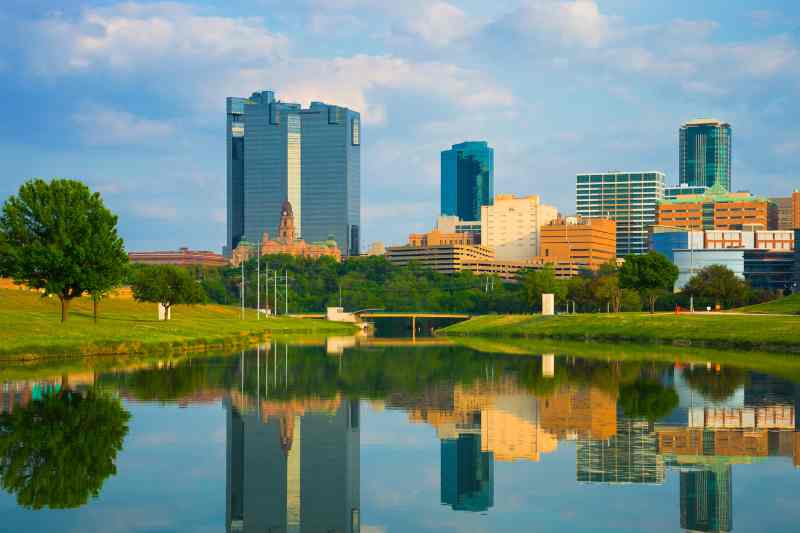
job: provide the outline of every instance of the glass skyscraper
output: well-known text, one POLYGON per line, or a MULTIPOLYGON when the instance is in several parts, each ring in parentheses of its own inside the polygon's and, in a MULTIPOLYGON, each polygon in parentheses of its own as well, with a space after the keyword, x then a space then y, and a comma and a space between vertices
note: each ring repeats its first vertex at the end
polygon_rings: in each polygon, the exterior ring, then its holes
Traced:
POLYGON ((660 172, 609 172, 593 174, 581 174, 577 176, 576 193, 576 211, 579 216, 587 218, 606 218, 616 221, 617 233, 616 237, 617 257, 621 258, 629 254, 646 253, 648 248, 648 228, 656 223, 657 204, 663 197, 665 185, 665 175, 660 172))
POLYGON ((731 151, 732 137, 730 125, 713 119, 698 119, 686 123, 681 126, 679 134, 679 165, 680 169, 679 182, 690 186, 721 187, 728 191, 731 191, 731 151))
POLYGON ((358 255, 360 236, 360 114, 346 108, 313 101, 307 110, 297 104, 277 101, 272 91, 260 91, 247 98, 227 97, 227 229, 226 256, 245 238, 255 244, 266 231, 271 237, 276 234, 283 202, 287 199, 292 205, 298 237, 310 242, 319 242, 334 237, 343 255, 358 255))
POLYGON ((465 221, 473 221, 480 220, 481 206, 493 204, 494 192, 494 167, 493 163, 494 151, 486 141, 466 142, 453 145, 451 149, 441 152, 441 215, 456 216, 465 221))

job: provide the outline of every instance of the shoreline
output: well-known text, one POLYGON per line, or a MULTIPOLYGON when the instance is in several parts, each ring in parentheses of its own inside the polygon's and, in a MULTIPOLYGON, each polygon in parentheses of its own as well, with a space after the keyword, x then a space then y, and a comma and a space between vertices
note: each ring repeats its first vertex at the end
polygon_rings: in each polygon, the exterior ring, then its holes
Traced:
POLYGON ((713 348, 744 351, 760 350, 765 352, 800 353, 800 316, 785 316, 734 314, 687 314, 657 313, 652 315, 645 313, 590 314, 548 316, 534 315, 485 315, 438 330, 437 335, 448 337, 470 337, 492 339, 514 339, 561 340, 568 341, 636 344, 658 346, 713 348))

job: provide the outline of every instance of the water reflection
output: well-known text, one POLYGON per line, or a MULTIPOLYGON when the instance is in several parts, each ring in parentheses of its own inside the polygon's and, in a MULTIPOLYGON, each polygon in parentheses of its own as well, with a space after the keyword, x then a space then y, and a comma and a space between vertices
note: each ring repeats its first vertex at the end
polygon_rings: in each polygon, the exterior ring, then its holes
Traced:
MULTIPOLYGON (((5 490, 16 494, 21 507, 76 507, 99 495, 104 479, 114 475, 114 457, 122 442, 119 428, 107 436, 98 431, 106 423, 82 429, 80 443, 111 443, 114 451, 68 452, 69 438, 48 441, 36 432, 25 433, 15 417, 56 420, 77 431, 89 415, 68 415, 92 406, 94 421, 119 397, 129 405, 176 405, 190 409, 219 405, 224 424, 224 480, 206 489, 226 506, 216 525, 230 532, 357 532, 368 515, 375 524, 390 511, 375 504, 375 493, 362 502, 361 483, 379 477, 383 490, 417 491, 384 474, 381 461, 391 461, 388 445, 371 445, 370 454, 377 454, 378 470, 362 473, 362 432, 377 432, 364 420, 389 422, 397 433, 411 432, 413 425, 430 428, 426 456, 414 455, 412 461, 436 464, 435 493, 428 493, 425 529, 459 529, 441 515, 486 521, 487 530, 515 530, 501 520, 510 500, 535 485, 508 488, 519 467, 534 467, 579 489, 588 509, 633 494, 660 494, 647 501, 654 509, 666 508, 674 526, 693 531, 733 531, 736 521, 758 512, 748 497, 734 502, 734 483, 757 475, 771 465, 800 466, 800 440, 797 431, 800 388, 793 380, 716 363, 691 364, 636 360, 583 359, 552 354, 526 356, 483 353, 437 340, 411 346, 395 340, 372 340, 366 343, 345 337, 301 344, 270 343, 230 356, 189 357, 117 364, 49 375, 40 369, 27 378, 21 368, 9 379, 0 370, 0 466, 5 490), (50 476, 49 484, 38 481, 33 492, 15 481, 13 454, 22 449, 38 457, 21 464, 37 465, 50 476), (71 453, 68 463, 59 462, 54 452, 71 453), (57 399, 65 405, 47 404, 47 398, 57 399), (85 458, 102 459, 88 466, 85 458)), ((593 529, 605 517, 590 517, 572 529, 593 529)), ((778 511, 770 518, 788 526, 778 511)), ((129 473, 121 470, 118 476, 125 484, 129 473)), ((530 482, 549 484, 550 478, 530 482)))

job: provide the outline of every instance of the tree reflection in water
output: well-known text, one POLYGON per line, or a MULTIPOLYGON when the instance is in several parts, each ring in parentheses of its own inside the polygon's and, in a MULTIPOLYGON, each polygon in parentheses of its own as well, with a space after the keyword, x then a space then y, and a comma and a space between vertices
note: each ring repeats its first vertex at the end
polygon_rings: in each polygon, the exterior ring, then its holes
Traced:
POLYGON ((82 394, 69 390, 48 394, 9 414, 0 415, 0 475, 3 490, 17 494, 17 504, 34 509, 46 507, 58 509, 75 508, 87 503, 90 496, 97 497, 105 480, 116 473, 115 460, 127 433, 130 416, 118 400, 96 390, 90 390, 82 394))

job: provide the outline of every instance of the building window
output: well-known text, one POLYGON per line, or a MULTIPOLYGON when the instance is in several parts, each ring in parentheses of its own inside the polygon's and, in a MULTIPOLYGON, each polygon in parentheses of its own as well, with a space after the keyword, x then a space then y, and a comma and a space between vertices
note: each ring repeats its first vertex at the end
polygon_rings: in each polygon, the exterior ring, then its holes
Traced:
POLYGON ((360 118, 353 118, 351 122, 351 144, 355 146, 360 146, 360 118))

